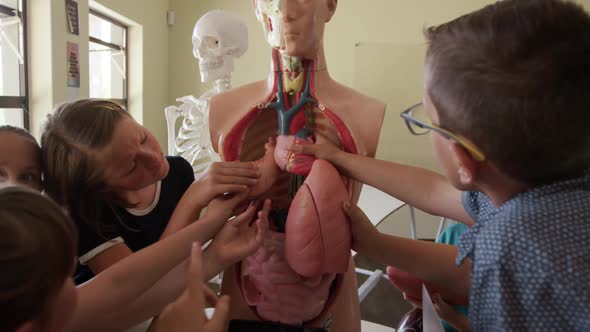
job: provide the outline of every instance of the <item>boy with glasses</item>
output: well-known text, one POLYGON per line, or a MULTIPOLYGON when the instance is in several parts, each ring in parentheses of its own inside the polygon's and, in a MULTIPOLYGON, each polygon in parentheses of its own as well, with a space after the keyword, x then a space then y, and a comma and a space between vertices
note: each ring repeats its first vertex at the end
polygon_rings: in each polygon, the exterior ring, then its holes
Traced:
POLYGON ((426 60, 424 101, 401 114, 414 134, 431 133, 433 149, 447 177, 429 171, 345 153, 332 146, 322 144, 299 146, 296 151, 330 161, 348 176, 378 188, 426 212, 455 219, 473 227, 462 236, 458 247, 411 240, 379 233, 357 207, 345 203, 353 231, 353 248, 360 253, 413 274, 417 277, 446 287, 458 294, 469 294, 469 318, 474 331, 527 330, 551 330, 590 331, 590 247, 585 244, 590 236, 590 138, 587 129, 590 118, 590 33, 590 17, 580 6, 568 1, 550 0, 505 0, 426 31, 429 47, 426 60))

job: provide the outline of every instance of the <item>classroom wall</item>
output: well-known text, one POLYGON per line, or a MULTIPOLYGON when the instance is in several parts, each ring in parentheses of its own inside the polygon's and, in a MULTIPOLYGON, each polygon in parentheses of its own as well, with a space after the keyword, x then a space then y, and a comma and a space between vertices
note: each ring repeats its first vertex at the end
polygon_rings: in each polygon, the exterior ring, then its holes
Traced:
MULTIPOLYGON (((388 111, 382 133, 389 133, 382 141, 378 156, 390 160, 404 159, 406 151, 421 150, 424 142, 403 138, 404 145, 399 152, 383 150, 383 146, 397 146, 400 138, 391 135, 398 130, 388 126, 397 120, 399 109, 420 97, 419 79, 421 55, 416 53, 423 46, 422 27, 443 22, 492 2, 484 0, 450 0, 444 1, 422 0, 340 0, 336 14, 326 29, 326 50, 330 71, 333 77, 345 84, 388 102, 388 111), (387 70, 382 70, 380 80, 368 80, 375 67, 364 70, 363 66, 387 63, 387 70), (397 50, 401 59, 394 61, 389 50, 397 50), (384 86, 394 89, 406 88, 387 95, 384 86), (410 76, 415 81, 407 83, 410 76), (413 142, 421 145, 416 149, 413 142), (383 88, 377 92, 376 86, 383 88)), ((197 61, 192 56, 191 36, 193 25, 200 16, 211 9, 225 9, 236 13, 245 20, 250 31, 250 51, 237 62, 233 83, 238 85, 264 78, 269 68, 269 51, 255 17, 250 0, 95 0, 92 4, 121 15, 121 20, 130 25, 130 38, 134 46, 130 51, 130 112, 156 134, 162 145, 166 145, 166 127, 162 109, 167 105, 174 104, 177 97, 189 94, 199 95, 209 87, 199 82, 197 61), (166 13, 168 9, 175 12, 175 25, 169 28, 166 23, 166 13)), ((55 105, 69 99, 88 97, 88 57, 81 57, 81 88, 76 94, 66 88, 66 41, 79 42, 80 54, 86 54, 88 46, 86 40, 88 35, 87 18, 89 0, 78 0, 80 11, 80 37, 66 33, 65 0, 29 0, 29 15, 31 131, 39 137, 40 126, 55 105)), ((421 156, 415 161, 435 169, 433 161, 421 156)), ((590 8, 590 0, 580 0, 586 8, 590 8)))
POLYGON ((98 0, 97 2, 135 22, 131 27, 130 34, 130 43, 137 45, 136 49, 130 48, 131 52, 137 53, 131 55, 130 64, 141 60, 141 65, 135 68, 135 74, 131 73, 131 85, 133 89, 130 93, 130 100, 139 102, 133 115, 137 118, 138 112, 142 114, 143 124, 155 135, 165 149, 166 135, 166 125, 163 111, 168 99, 169 65, 169 33, 166 16, 169 5, 169 0, 98 0), (137 52, 140 48, 141 53, 137 52))
MULTIPOLYGON (((339 0, 336 14, 326 27, 325 48, 329 72, 336 80, 383 101, 388 104, 377 154, 377 158, 412 164, 437 170, 427 136, 418 137, 410 135, 398 115, 402 109, 420 100, 424 46, 422 31, 424 26, 443 22, 491 2, 482 0, 449 0, 445 1, 409 0, 404 1, 378 0, 339 0)), ((238 14, 246 23, 249 29, 249 50, 244 57, 237 61, 233 78, 234 86, 265 78, 268 73, 270 49, 264 40, 261 28, 256 20, 251 1, 243 0, 190 1, 184 0, 170 0, 170 9, 175 12, 176 23, 170 30, 170 103, 174 102, 175 97, 190 94, 198 95, 208 89, 208 85, 199 83, 197 60, 193 58, 191 40, 193 26, 200 16, 212 9, 224 9, 238 14)), ((403 210, 386 219, 379 227, 386 233, 410 236, 409 215, 403 210)), ((434 237, 438 218, 418 214, 417 235, 423 238, 434 237)))
MULTIPOLYGON (((423 0, 340 0, 334 18, 327 26, 325 41, 326 55, 331 75, 340 82, 387 102, 387 118, 383 128, 382 147, 389 147, 402 144, 396 152, 380 150, 379 156, 389 160, 407 160, 436 170, 436 164, 426 157, 419 157, 412 151, 423 150, 425 141, 419 139, 415 145, 410 136, 400 136, 391 134, 402 128, 391 123, 400 122, 398 113, 421 98, 421 81, 424 47, 423 28, 441 23, 494 2, 489 0, 449 0, 445 1, 423 0)), ((246 23, 249 29, 249 50, 245 56, 237 61, 233 82, 235 86, 266 77, 269 67, 269 47, 265 42, 250 0, 205 0, 201 1, 179 0, 170 0, 170 10, 175 12, 176 23, 170 30, 170 67, 169 102, 174 103, 175 98, 189 94, 198 95, 208 89, 208 85, 200 83, 198 73, 198 64, 192 53, 191 35, 194 24, 200 16, 212 9, 224 9, 238 14, 246 23)), ((589 8, 590 0, 579 1, 589 8)))
MULTIPOLYGON (((419 137, 409 134, 399 115, 402 110, 421 100, 422 78, 422 66, 425 48, 422 29, 427 26, 439 24, 494 2, 490 0, 448 0, 444 1, 428 0, 339 0, 335 16, 326 28, 325 45, 328 68, 331 74, 336 80, 383 101, 388 104, 377 154, 377 158, 425 167, 437 171, 438 167, 431 151, 428 135, 419 137)), ((197 59, 193 58, 191 40, 193 26, 200 16, 212 9, 224 9, 238 14, 246 23, 249 29, 249 50, 244 57, 237 61, 233 79, 234 86, 261 79, 268 75, 270 50, 264 39, 250 0, 170 0, 170 10, 175 12, 176 23, 170 30, 170 67, 169 102, 173 105, 175 98, 189 94, 198 96, 210 87, 199 82, 197 59)), ((409 236, 408 215, 402 213, 401 221, 392 222, 393 217, 386 220, 381 227, 384 232, 409 236)), ((418 237, 431 238, 435 236, 438 219, 419 214, 418 237)), ((580 1, 586 8, 590 8, 590 0, 580 1)))
MULTIPOLYGON (((409 135, 399 117, 399 112, 421 99, 422 67, 424 48, 423 27, 444 22, 493 2, 489 0, 339 0, 335 16, 326 28, 325 45, 329 71, 333 77, 344 84, 384 101, 387 105, 377 158, 405 163, 439 170, 431 152, 427 136, 419 137, 409 135)), ((129 109, 133 116, 155 134, 165 149, 166 145, 166 125, 162 110, 167 105, 176 104, 175 99, 190 94, 198 96, 210 87, 200 83, 197 60, 193 58, 191 39, 194 24, 200 16, 212 9, 223 9, 234 12, 243 18, 249 29, 249 51, 237 61, 233 79, 234 86, 265 78, 268 73, 270 52, 254 14, 251 0, 95 0, 92 5, 110 13, 118 13, 120 20, 129 25, 130 49, 129 59, 130 83, 129 109), (175 12, 175 24, 169 28, 166 22, 166 10, 175 12)), ((68 99, 88 97, 88 57, 81 56, 81 89, 75 94, 66 88, 66 41, 78 42, 81 55, 87 54, 88 23, 87 18, 89 0, 78 0, 80 9, 80 36, 72 36, 66 32, 65 0, 29 0, 30 18, 30 78, 31 130, 38 138, 41 124, 56 105, 68 99)), ((427 221, 423 227, 419 224, 419 232, 427 237, 435 233, 434 223, 427 221)), ((390 229, 391 233, 405 233, 408 225, 402 225, 404 230, 390 229)), ((590 10, 590 0, 579 0, 581 4, 590 10)))
MULTIPOLYGON (((354 86, 353 68, 355 44, 361 42, 393 43, 414 42, 422 41, 421 28, 426 24, 435 24, 477 8, 492 1, 476 0, 452 0, 446 1, 420 0, 402 1, 380 0, 340 0, 336 14, 327 27, 325 42, 326 52, 330 72, 334 78, 349 86, 354 86)), ((200 16, 212 9, 222 9, 234 12, 244 19, 250 31, 250 50, 241 61, 234 74, 234 82, 239 85, 266 76, 268 68, 269 48, 265 42, 252 7, 252 1, 242 0, 189 1, 185 0, 170 0, 170 9, 176 12, 176 25, 170 29, 171 63, 171 77, 176 78, 170 85, 171 97, 177 94, 202 92, 204 88, 198 81, 196 60, 192 57, 191 46, 192 27, 200 16)))
MULTIPOLYGON (((30 46, 31 118, 31 131, 39 138, 41 125, 53 108, 63 101, 88 97, 88 16, 89 0, 78 0, 80 15, 80 36, 68 34, 66 22, 65 0, 29 0, 30 20, 29 42, 30 46), (66 41, 78 43, 80 53, 81 87, 78 91, 67 88, 66 65, 66 41)), ((136 119, 152 131, 161 142, 166 141, 166 127, 162 109, 167 105, 168 95, 168 29, 166 18, 169 0, 98 0, 89 2, 95 8, 112 16, 129 26, 129 79, 130 83, 129 98, 129 110, 136 119)))

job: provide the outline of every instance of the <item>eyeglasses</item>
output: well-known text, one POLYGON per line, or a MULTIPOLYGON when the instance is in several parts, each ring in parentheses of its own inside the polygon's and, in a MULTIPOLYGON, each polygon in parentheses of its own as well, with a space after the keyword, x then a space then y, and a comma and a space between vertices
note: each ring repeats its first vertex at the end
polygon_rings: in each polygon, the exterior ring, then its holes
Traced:
POLYGON ((410 132, 415 135, 423 135, 428 133, 432 130, 440 134, 446 138, 455 141, 468 151, 476 160, 481 162, 485 160, 485 156, 481 150, 465 138, 448 130, 442 128, 436 125, 432 124, 428 117, 423 104, 419 102, 419 104, 414 105, 401 113, 401 117, 403 118, 410 132))

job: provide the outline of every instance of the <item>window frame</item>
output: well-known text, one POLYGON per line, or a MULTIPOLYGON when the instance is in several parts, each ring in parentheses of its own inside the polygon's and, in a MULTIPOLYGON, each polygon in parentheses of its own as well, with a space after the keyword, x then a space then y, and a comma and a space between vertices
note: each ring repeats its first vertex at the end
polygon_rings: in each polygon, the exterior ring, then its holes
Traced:
POLYGON ((30 130, 29 101, 29 77, 28 59, 29 61, 28 38, 27 9, 27 0, 19 0, 20 8, 13 8, 0 4, 0 13, 10 16, 17 16, 20 18, 22 27, 22 39, 23 43, 22 47, 23 51, 23 63, 19 71, 19 86, 20 96, 10 96, 0 95, 0 109, 22 109, 24 130, 30 130))
POLYGON ((124 51, 125 57, 125 73, 123 95, 123 99, 115 98, 100 98, 114 102, 124 107, 124 109, 127 109, 128 103, 129 79, 129 67, 128 63, 129 59, 129 31, 128 26, 96 10, 92 8, 89 8, 89 15, 93 15, 98 17, 110 23, 123 29, 125 34, 124 43, 125 45, 122 46, 104 41, 98 38, 89 35, 89 43, 93 43, 97 44, 119 51, 124 51))

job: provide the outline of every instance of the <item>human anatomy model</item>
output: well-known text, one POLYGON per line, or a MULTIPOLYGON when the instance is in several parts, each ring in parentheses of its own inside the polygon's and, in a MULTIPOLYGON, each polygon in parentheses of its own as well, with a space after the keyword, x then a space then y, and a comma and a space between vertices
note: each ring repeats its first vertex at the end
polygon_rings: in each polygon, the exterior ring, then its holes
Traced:
POLYGON ((231 296, 230 331, 256 331, 270 324, 282 324, 344 332, 360 332, 360 317, 355 272, 350 253, 350 226, 342 210, 343 200, 357 201, 361 185, 343 177, 327 162, 291 152, 294 144, 313 144, 324 138, 348 152, 371 156, 375 154, 385 108, 383 103, 363 95, 334 81, 328 73, 323 48, 324 27, 336 10, 337 0, 292 0, 286 1, 254 0, 256 15, 263 27, 267 41, 272 48, 271 72, 267 79, 224 92, 211 98, 210 132, 213 148, 219 152, 222 160, 252 162, 259 166, 262 176, 257 186, 250 191, 251 198, 272 198, 271 229, 261 248, 253 255, 225 271, 221 291, 231 296))
POLYGON ((165 109, 168 131, 168 154, 181 156, 190 162, 196 175, 205 170, 211 162, 220 160, 219 155, 213 150, 209 133, 209 101, 212 96, 231 89, 231 75, 234 69, 234 59, 241 57, 248 49, 248 31, 246 25, 237 15, 221 10, 215 10, 207 13, 200 18, 195 25, 192 38, 193 54, 199 61, 199 69, 202 82, 214 82, 213 87, 198 98, 191 95, 176 99, 183 104, 179 106, 169 106, 165 109), (176 136, 176 125, 178 118, 182 118, 182 124, 176 136))

